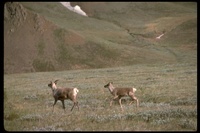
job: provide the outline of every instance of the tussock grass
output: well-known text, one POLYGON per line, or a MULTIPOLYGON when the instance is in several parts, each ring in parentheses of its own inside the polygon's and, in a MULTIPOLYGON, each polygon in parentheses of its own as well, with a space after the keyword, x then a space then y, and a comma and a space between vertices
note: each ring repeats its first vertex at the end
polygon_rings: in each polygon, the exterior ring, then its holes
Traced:
POLYGON ((58 72, 45 72, 37 73, 15 74, 8 74, 4 75, 4 128, 8 131, 192 131, 197 130, 197 69, 195 64, 191 64, 164 64, 158 65, 138 65, 122 67, 100 69, 82 70, 74 70, 58 72), (78 87, 80 91, 78 97, 80 112, 76 107, 71 113, 70 109, 73 103, 69 100, 65 100, 66 109, 64 112, 60 101, 55 105, 53 114, 52 112, 54 99, 53 99, 51 90, 47 85, 51 80, 55 80, 59 78, 58 86, 78 87), (120 87, 124 86, 137 88, 136 95, 140 101, 140 107, 136 108, 135 102, 130 105, 128 105, 131 99, 127 97, 123 98, 122 103, 125 111, 122 112, 117 101, 113 102, 112 107, 108 106, 112 97, 109 91, 103 87, 106 83, 113 81, 115 87, 120 87))

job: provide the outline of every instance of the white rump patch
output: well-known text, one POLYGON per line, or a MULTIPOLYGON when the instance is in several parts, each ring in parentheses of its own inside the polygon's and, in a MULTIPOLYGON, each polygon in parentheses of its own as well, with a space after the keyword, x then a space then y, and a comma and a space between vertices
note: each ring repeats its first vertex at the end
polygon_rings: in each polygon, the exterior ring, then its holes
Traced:
POLYGON ((76 88, 73 89, 73 94, 75 95, 80 91, 76 88))
POLYGON ((134 92, 138 89, 135 88, 133 88, 133 92, 134 92))

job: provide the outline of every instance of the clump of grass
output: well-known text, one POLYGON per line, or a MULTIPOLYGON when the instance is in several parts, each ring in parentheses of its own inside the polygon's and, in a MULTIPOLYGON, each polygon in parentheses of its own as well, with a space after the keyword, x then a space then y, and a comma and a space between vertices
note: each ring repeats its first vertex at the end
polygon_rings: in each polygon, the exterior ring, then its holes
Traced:
POLYGON ((87 115, 87 119, 88 119, 93 122, 101 123, 108 122, 116 120, 120 120, 124 119, 124 115, 120 114, 116 114, 104 115, 100 115, 94 114, 92 115, 87 115))
POLYGON ((170 105, 177 105, 175 106, 180 105, 196 105, 197 103, 197 98, 190 98, 186 99, 180 99, 170 102, 170 105))
POLYGON ((163 118, 161 119, 176 118, 186 118, 184 117, 191 118, 196 118, 197 116, 197 110, 184 110, 180 108, 176 109, 172 109, 158 110, 153 110, 140 112, 136 114, 136 113, 131 114, 127 114, 126 117, 126 119, 130 120, 138 118, 145 121, 150 121, 154 119, 158 119, 163 118))
POLYGON ((19 118, 19 114, 14 111, 13 111, 8 114, 4 115, 4 119, 7 120, 11 121, 19 118))
POLYGON ((41 128, 37 127, 34 126, 32 130, 35 131, 63 131, 63 129, 61 128, 56 128, 55 126, 51 125, 52 126, 39 127, 41 128))
POLYGON ((30 129, 31 128, 25 128, 22 130, 27 131, 63 131, 63 129, 62 128, 58 128, 58 129, 54 126, 50 126, 38 127, 34 126, 30 129))
POLYGON ((163 107, 168 108, 170 107, 170 104, 168 103, 162 103, 164 102, 160 103, 146 102, 142 102, 141 104, 140 102, 140 107, 148 107, 149 108, 154 107, 158 107, 165 108, 163 107))
POLYGON ((194 121, 183 118, 183 119, 180 120, 179 124, 182 128, 187 129, 191 129, 196 130, 197 128, 197 123, 194 122, 194 121))
POLYGON ((152 124, 155 125, 161 125, 169 123, 174 119, 172 118, 168 118, 164 119, 162 118, 158 118, 160 119, 156 119, 152 121, 152 124))
POLYGON ((20 119, 20 120, 25 121, 38 121, 44 118, 40 115, 38 114, 27 114, 29 115, 22 116, 20 119))
POLYGON ((28 95, 23 98, 26 100, 34 99, 38 99, 38 98, 35 94, 31 95, 28 95))
POLYGON ((164 112, 164 116, 161 111, 160 116, 162 117, 163 116, 167 117, 170 116, 168 117, 182 118, 182 117, 185 118, 185 117, 192 118, 190 117, 196 118, 197 116, 197 110, 186 110, 180 108, 176 109, 173 109, 169 111, 170 110, 162 111, 164 112))

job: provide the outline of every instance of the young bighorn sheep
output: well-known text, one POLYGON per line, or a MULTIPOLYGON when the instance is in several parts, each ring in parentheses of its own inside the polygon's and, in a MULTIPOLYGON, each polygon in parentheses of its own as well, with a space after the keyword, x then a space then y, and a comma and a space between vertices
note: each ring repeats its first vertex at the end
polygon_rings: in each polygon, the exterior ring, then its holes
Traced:
POLYGON ((110 103, 110 106, 112 106, 113 99, 114 100, 118 98, 119 98, 119 103, 122 110, 123 111, 122 105, 121 102, 121 98, 125 96, 128 96, 132 98, 132 100, 129 105, 135 100, 136 100, 136 107, 140 106, 139 105, 139 101, 134 95, 134 94, 136 90, 136 88, 126 88, 128 87, 124 88, 116 88, 114 87, 112 82, 110 82, 104 86, 104 88, 108 88, 110 92, 114 97, 112 99, 110 103))
POLYGON ((76 104, 77 108, 78 106, 78 110, 79 110, 78 101, 76 101, 77 93, 80 91, 76 88, 58 88, 56 85, 58 80, 53 81, 55 82, 50 81, 49 85, 48 83, 48 88, 49 86, 52 90, 54 99, 55 99, 53 106, 53 112, 54 110, 54 106, 57 102, 59 99, 62 103, 64 111, 65 110, 65 106, 64 101, 65 99, 69 99, 74 102, 73 107, 72 105, 71 112, 76 104))

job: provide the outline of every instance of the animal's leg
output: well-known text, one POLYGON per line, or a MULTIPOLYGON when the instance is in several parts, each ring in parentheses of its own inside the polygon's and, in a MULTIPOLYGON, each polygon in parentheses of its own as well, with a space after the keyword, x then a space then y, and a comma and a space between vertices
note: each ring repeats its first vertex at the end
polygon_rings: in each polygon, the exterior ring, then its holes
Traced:
POLYGON ((74 102, 74 104, 71 109, 71 112, 76 104, 77 108, 78 106, 78 111, 79 109, 79 107, 78 102, 74 102))
POLYGON ((63 108, 65 112, 65 107, 64 100, 61 100, 63 107, 63 108))
POLYGON ((135 102, 133 101, 136 100, 136 107, 140 106, 139 105, 139 99, 138 101, 137 97, 133 96, 131 96, 132 100, 129 105, 133 103, 131 102, 135 102))
POLYGON ((111 100, 110 105, 111 107, 112 105, 113 99, 114 101, 117 97, 118 99, 118 96, 116 96, 111 100))
POLYGON ((53 113, 54 111, 54 106, 57 102, 57 99, 55 99, 53 106, 53 113))
POLYGON ((119 98, 119 102, 122 112, 123 110, 123 108, 121 102, 121 98, 119 98))
POLYGON ((76 103, 75 101, 71 109, 71 111, 72 111, 74 107, 76 104, 76 103))
POLYGON ((78 106, 78 112, 79 110, 79 106, 77 101, 76 104, 77 108, 78 106))
POLYGON ((134 100, 136 100, 136 107, 139 107, 139 100, 135 97, 134 96, 134 100))

